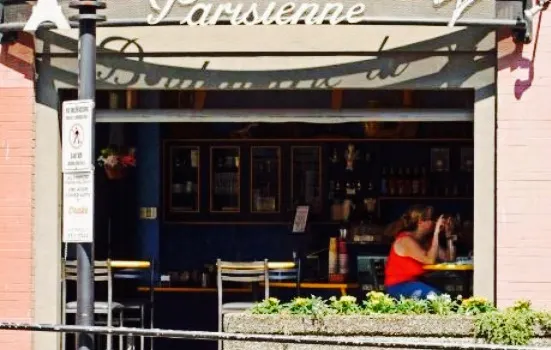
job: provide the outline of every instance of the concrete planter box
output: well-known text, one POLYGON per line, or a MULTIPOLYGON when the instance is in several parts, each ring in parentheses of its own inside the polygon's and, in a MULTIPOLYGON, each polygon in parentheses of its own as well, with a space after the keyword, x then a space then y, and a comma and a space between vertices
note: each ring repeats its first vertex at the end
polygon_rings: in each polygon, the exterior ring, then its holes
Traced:
MULTIPOLYGON (((255 315, 247 313, 225 314, 224 321, 224 331, 232 333, 295 335, 344 336, 359 336, 370 337, 374 340, 378 338, 409 341, 416 340, 427 342, 455 342, 467 343, 483 342, 473 338, 474 318, 456 315, 448 316, 422 315, 408 316, 404 315, 338 316, 328 316, 320 320, 314 320, 306 317, 290 315, 255 315)), ((374 349, 374 348, 343 346, 328 346, 292 344, 258 343, 227 341, 224 344, 224 350, 345 350, 374 349)), ((533 340, 532 345, 551 346, 551 338, 543 337, 541 333, 533 340)))

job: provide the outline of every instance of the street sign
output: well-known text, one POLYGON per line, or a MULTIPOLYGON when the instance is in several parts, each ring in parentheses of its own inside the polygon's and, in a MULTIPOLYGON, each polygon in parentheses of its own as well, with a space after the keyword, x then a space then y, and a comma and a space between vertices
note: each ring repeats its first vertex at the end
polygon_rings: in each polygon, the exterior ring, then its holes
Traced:
POLYGON ((93 171, 77 173, 67 173, 63 174, 63 242, 68 243, 86 243, 93 242, 94 221, 94 180, 93 171))
POLYGON ((75 100, 73 101, 64 101, 62 111, 62 169, 64 173, 69 172, 78 172, 93 170, 92 151, 93 142, 92 137, 92 127, 94 108, 94 102, 91 100, 75 100))

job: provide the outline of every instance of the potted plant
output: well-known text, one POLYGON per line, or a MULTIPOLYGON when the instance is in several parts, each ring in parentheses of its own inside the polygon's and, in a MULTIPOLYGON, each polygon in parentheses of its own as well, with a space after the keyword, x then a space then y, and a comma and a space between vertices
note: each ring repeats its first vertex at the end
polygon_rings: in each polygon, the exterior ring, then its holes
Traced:
POLYGON ((135 148, 128 148, 127 150, 123 150, 112 147, 108 147, 101 150, 97 162, 100 167, 103 167, 108 178, 112 180, 121 179, 126 175, 127 168, 136 166, 135 148))

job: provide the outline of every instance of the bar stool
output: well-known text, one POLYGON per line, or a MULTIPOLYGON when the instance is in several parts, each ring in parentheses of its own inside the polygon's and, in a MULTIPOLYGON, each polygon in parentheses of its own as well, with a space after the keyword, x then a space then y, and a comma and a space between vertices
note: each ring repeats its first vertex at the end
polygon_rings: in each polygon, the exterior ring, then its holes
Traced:
MULTIPOLYGON (((265 299, 269 299, 269 275, 268 260, 249 262, 230 262, 217 259, 217 279, 218 301, 218 331, 223 332, 223 316, 228 313, 239 312, 245 311, 254 305, 254 287, 252 290, 252 300, 249 302, 235 302, 223 303, 223 286, 224 282, 254 283, 258 285, 260 282, 264 282, 264 295, 265 299)), ((222 341, 218 340, 218 349, 222 350, 222 341)))
POLYGON ((269 280, 272 282, 295 281, 296 285, 296 296, 301 296, 301 289, 300 285, 301 281, 301 264, 300 259, 296 259, 294 263, 294 267, 290 268, 282 268, 278 267, 272 268, 269 264, 269 280))
MULTIPOLYGON (((121 305, 122 321, 124 325, 133 324, 138 324, 141 328, 145 328, 146 320, 146 309, 149 309, 149 327, 153 329, 154 325, 153 311, 154 309, 154 272, 155 270, 153 261, 109 261, 110 266, 113 268, 113 279, 129 282, 133 282, 139 284, 144 278, 144 272, 149 271, 149 298, 145 298, 137 296, 131 297, 127 295, 116 298, 121 305), (149 267, 145 269, 139 265, 146 262, 149 267), (136 267, 131 266, 136 265, 136 267)), ((127 349, 135 350, 135 346, 133 338, 128 338, 127 349)), ((140 335, 140 350, 145 350, 145 337, 140 335)), ((119 350, 123 349, 122 337, 119 342, 119 350)), ((153 350, 153 338, 150 338, 150 350, 153 350)), ((138 285, 131 285, 132 290, 137 290, 138 285)))
MULTIPOLYGON (((107 301, 94 301, 93 309, 95 324, 97 321, 96 316, 101 315, 106 316, 106 326, 109 327, 113 326, 113 316, 117 311, 119 315, 118 323, 122 325, 122 304, 113 301, 112 294, 113 294, 112 271, 107 261, 94 261, 93 276, 94 282, 102 282, 107 284, 107 301)), ((66 325, 66 314, 72 314, 76 315, 77 311, 77 301, 67 301, 67 281, 73 281, 76 285, 77 277, 77 261, 68 261, 62 258, 62 274, 61 278, 62 288, 62 323, 66 325)), ((112 350, 112 335, 106 335, 107 344, 107 350, 112 350)), ((63 350, 65 347, 65 336, 62 336, 62 342, 63 350)))

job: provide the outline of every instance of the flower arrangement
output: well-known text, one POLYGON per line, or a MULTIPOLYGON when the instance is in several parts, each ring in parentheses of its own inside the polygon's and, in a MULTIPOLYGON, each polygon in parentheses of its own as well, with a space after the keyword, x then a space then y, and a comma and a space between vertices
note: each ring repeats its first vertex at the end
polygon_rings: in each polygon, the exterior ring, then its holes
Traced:
POLYGON ((126 152, 112 147, 108 147, 100 150, 100 155, 97 160, 98 166, 103 167, 109 179, 119 179, 125 176, 125 169, 129 167, 135 167, 136 163, 135 148, 129 148, 126 152))
POLYGON ((377 315, 414 316, 433 315, 437 317, 463 316, 472 318, 474 323, 474 336, 488 343, 506 345, 527 345, 538 331, 549 335, 551 331, 551 312, 532 310, 530 301, 524 300, 519 300, 512 306, 503 310, 499 310, 487 299, 480 297, 461 298, 453 299, 447 294, 430 296, 426 299, 420 299, 404 298, 396 299, 382 292, 372 291, 367 294, 364 300, 359 301, 353 296, 332 297, 328 301, 315 296, 307 298, 299 297, 283 304, 279 299, 272 297, 254 305, 249 312, 262 315, 295 315, 320 320, 327 316, 344 316, 368 317, 377 315))

